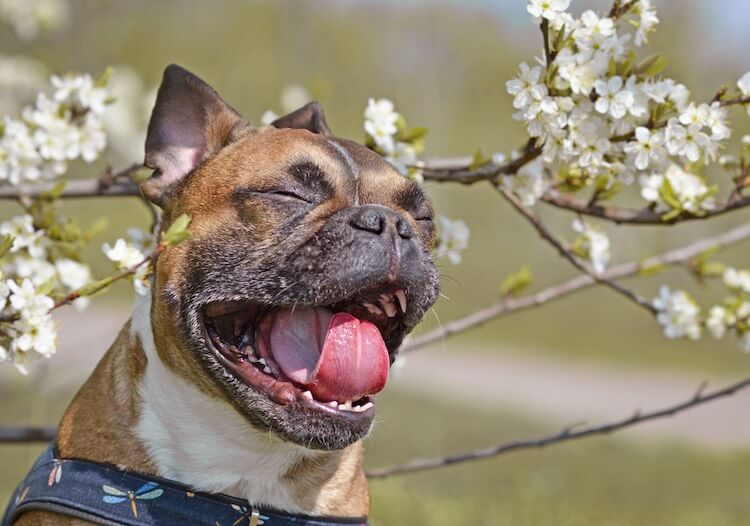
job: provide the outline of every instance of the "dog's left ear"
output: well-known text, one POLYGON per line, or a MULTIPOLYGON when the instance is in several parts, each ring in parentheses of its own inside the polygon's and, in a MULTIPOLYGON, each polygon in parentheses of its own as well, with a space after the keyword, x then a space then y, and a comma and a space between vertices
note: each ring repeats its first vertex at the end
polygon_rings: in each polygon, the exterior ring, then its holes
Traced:
POLYGON ((319 102, 313 101, 298 109, 284 116, 280 117, 270 124, 277 128, 285 128, 306 129, 314 133, 330 136, 331 132, 326 122, 324 112, 319 102))
POLYGON ((215 90, 202 80, 182 67, 172 64, 166 68, 149 124, 145 148, 145 165, 156 170, 149 179, 141 184, 141 189, 145 197, 164 208, 168 203, 178 183, 203 162, 215 154, 249 124, 233 108, 223 101, 215 90))

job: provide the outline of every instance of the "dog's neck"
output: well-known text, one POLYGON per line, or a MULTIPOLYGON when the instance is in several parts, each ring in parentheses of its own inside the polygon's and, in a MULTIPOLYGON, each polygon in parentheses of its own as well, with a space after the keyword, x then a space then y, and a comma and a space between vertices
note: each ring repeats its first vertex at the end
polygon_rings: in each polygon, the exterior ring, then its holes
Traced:
POLYGON ((257 430, 231 406, 207 395, 168 369, 157 356, 152 330, 150 297, 140 297, 137 303, 130 324, 130 334, 123 333, 79 394, 61 423, 61 453, 82 456, 75 446, 80 430, 104 426, 121 426, 126 428, 110 430, 105 454, 91 460, 113 461, 135 470, 147 471, 190 485, 200 491, 223 493, 246 499, 252 504, 260 504, 291 512, 319 515, 363 516, 369 511, 369 497, 362 467, 362 449, 359 443, 339 452, 312 451, 283 441, 271 433, 257 430), (115 411, 116 407, 121 416, 82 427, 82 414, 94 414, 98 411, 115 411), (137 367, 124 365, 142 361, 146 361, 136 381, 129 377, 137 367), (79 407, 98 403, 98 409, 79 407))

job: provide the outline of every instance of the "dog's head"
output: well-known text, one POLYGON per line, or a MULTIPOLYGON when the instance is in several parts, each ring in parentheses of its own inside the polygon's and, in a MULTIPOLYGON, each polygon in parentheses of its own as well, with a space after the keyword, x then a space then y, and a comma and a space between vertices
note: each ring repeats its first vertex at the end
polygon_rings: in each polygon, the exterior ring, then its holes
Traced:
POLYGON ((432 207, 419 187, 370 150, 351 141, 331 136, 318 103, 311 103, 263 128, 252 127, 206 83, 177 65, 167 67, 150 122, 146 144, 146 165, 156 171, 141 187, 145 196, 162 207, 164 228, 181 213, 191 215, 190 238, 160 255, 154 282, 152 316, 159 359, 205 393, 230 403, 253 424, 296 444, 319 449, 341 449, 368 434, 374 415, 374 395, 385 386, 390 365, 405 335, 420 321, 439 293, 438 276, 429 253, 435 237, 432 207))

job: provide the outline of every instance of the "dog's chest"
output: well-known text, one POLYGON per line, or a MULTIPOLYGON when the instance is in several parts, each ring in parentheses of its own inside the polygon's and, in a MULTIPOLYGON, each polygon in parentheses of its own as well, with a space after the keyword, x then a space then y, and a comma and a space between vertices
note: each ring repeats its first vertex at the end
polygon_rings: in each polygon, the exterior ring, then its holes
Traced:
POLYGON ((255 430, 228 405, 208 397, 166 368, 156 354, 150 320, 150 300, 143 297, 136 306, 133 316, 133 332, 140 340, 148 361, 147 367, 140 386, 142 405, 136 433, 148 451, 161 476, 179 481, 192 486, 201 491, 224 493, 292 512, 301 512, 282 479, 298 461, 310 453, 255 430))

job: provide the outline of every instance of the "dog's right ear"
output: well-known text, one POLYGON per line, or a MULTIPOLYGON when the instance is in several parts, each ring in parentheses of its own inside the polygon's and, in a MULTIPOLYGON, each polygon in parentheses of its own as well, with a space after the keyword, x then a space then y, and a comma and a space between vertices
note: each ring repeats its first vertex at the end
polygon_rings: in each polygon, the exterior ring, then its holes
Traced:
POLYGON ((164 209, 178 183, 193 170, 231 141, 238 131, 249 125, 233 108, 223 101, 214 89, 202 80, 180 66, 172 64, 166 67, 148 127, 145 149, 145 166, 155 169, 153 175, 140 185, 144 196, 164 209))

